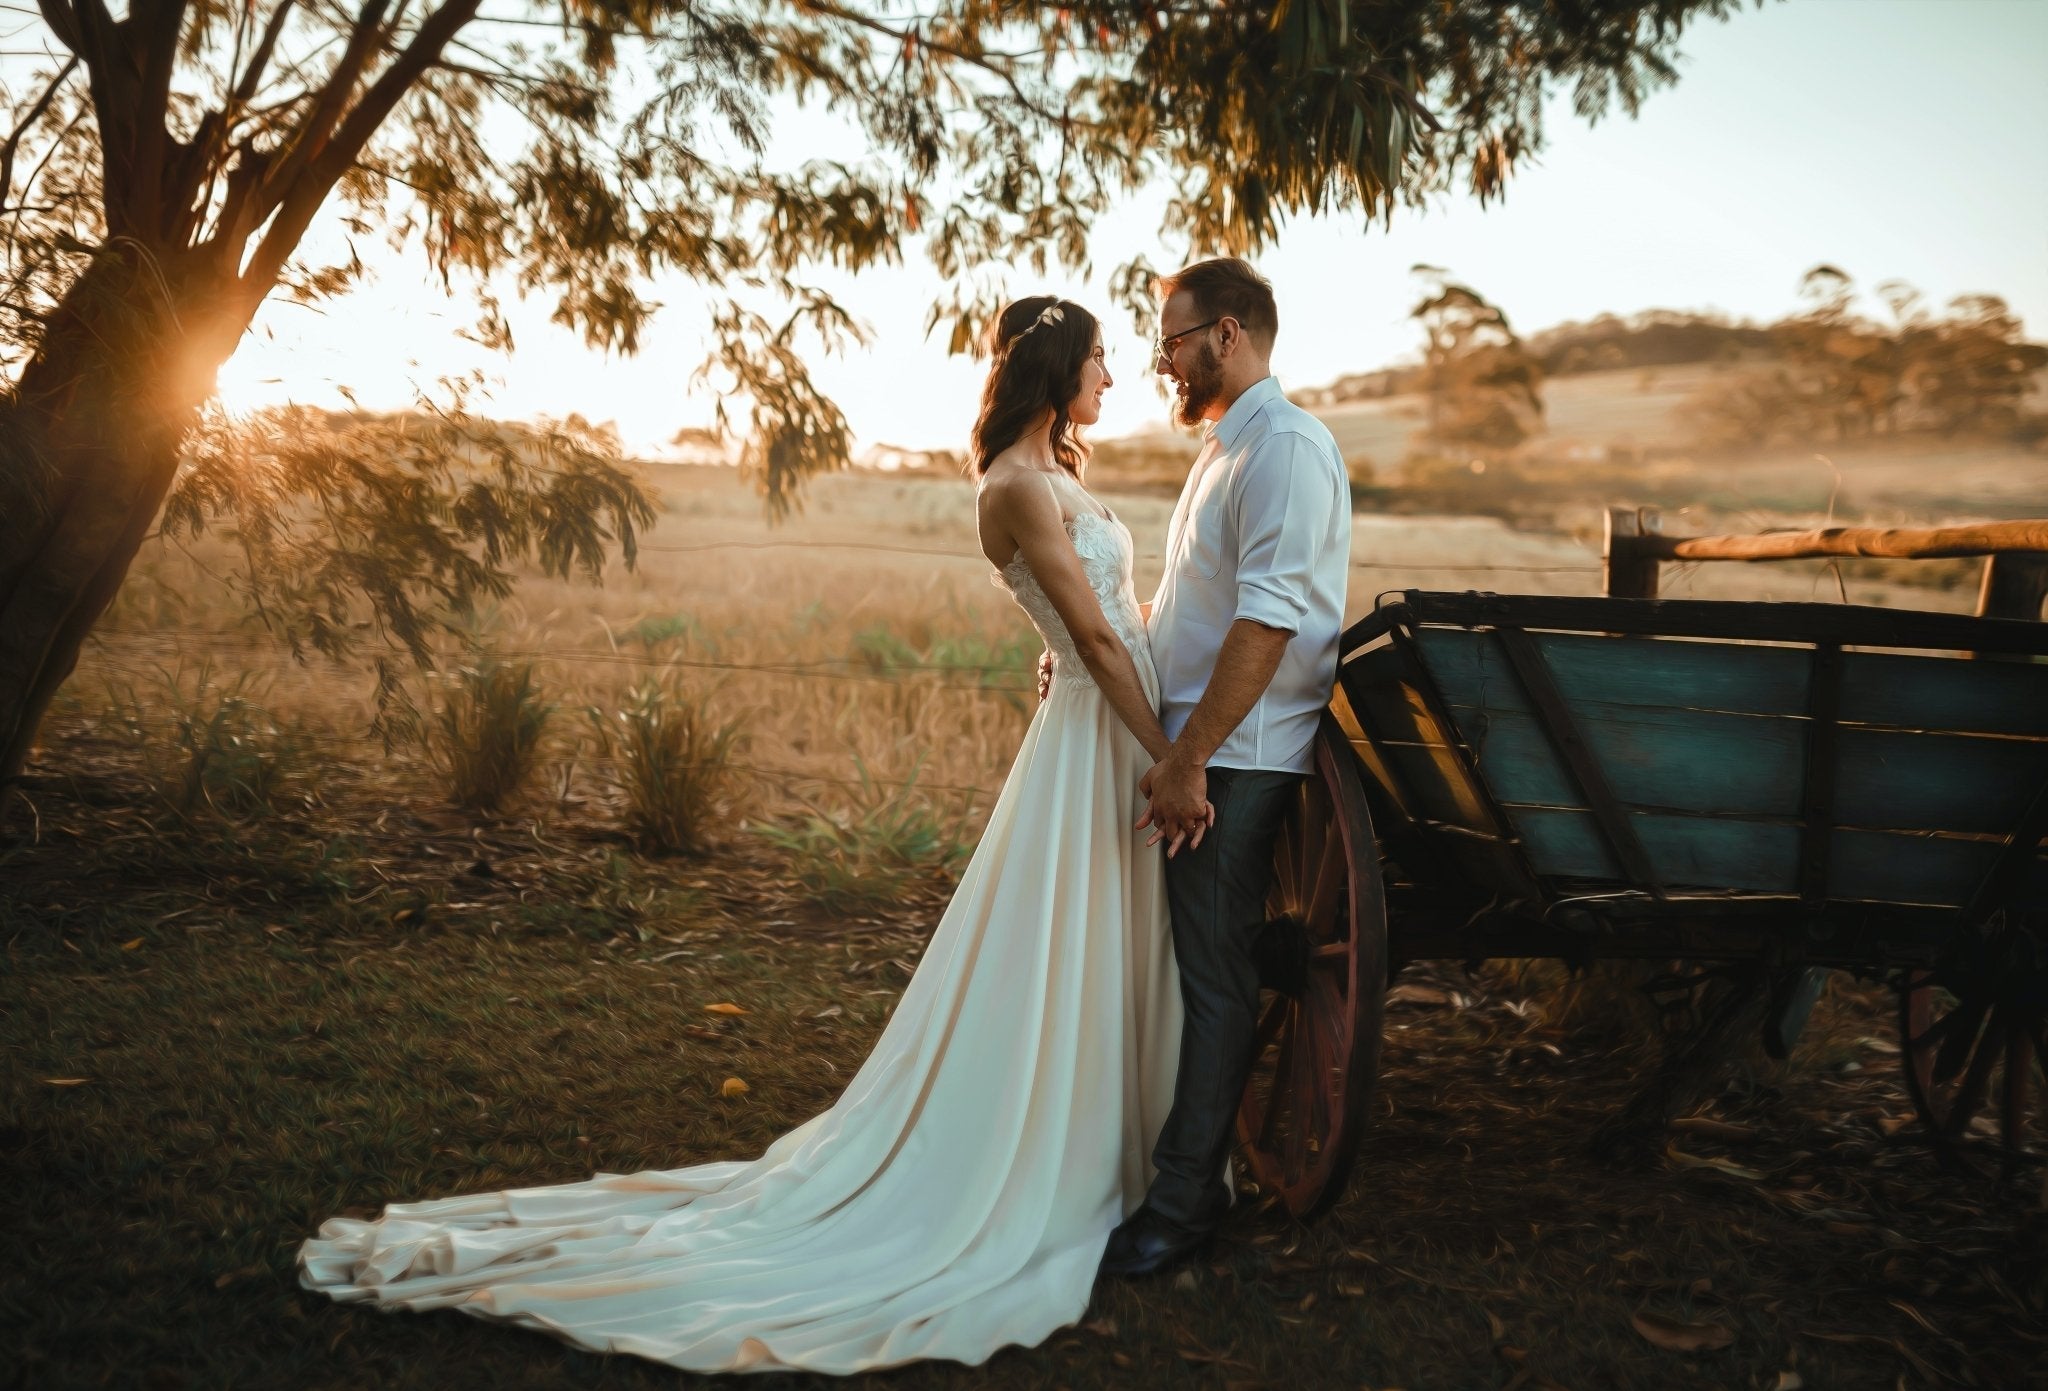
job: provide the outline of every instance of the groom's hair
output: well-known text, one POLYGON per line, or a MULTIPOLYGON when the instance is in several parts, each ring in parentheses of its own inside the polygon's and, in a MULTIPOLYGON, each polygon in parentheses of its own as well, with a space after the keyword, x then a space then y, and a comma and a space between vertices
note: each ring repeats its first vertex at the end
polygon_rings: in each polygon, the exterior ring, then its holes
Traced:
POLYGON ((1153 284, 1161 301, 1183 290, 1192 296, 1196 313, 1202 319, 1233 317, 1261 346, 1270 349, 1278 333, 1277 309, 1271 286, 1246 260, 1229 256, 1200 261, 1171 274, 1159 276, 1153 284))

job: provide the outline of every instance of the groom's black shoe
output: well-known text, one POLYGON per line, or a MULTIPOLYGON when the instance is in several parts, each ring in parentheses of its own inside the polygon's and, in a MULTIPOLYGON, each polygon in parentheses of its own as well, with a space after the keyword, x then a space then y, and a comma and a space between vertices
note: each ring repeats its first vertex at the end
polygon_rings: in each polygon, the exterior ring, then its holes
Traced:
POLYGON ((1111 1233, 1099 1270, 1100 1275, 1115 1277, 1145 1276, 1168 1270, 1202 1251, 1213 1237, 1213 1228, 1192 1229, 1169 1219, 1146 1206, 1142 1205, 1111 1233))

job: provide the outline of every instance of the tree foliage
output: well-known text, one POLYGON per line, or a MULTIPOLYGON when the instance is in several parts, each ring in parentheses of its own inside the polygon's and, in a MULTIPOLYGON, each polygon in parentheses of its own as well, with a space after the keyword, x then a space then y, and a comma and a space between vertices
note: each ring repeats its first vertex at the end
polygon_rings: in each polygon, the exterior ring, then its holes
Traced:
MULTIPOLYGON (((16 767, 36 720, 159 514, 213 378, 269 295, 315 300, 348 290, 365 272, 358 244, 381 235, 477 302, 481 340, 511 346, 501 295, 545 296, 555 320, 609 351, 638 348, 661 276, 679 276, 713 293, 713 344, 705 369, 774 506, 787 505, 800 478, 847 461, 846 422, 808 380, 806 358, 851 327, 810 278, 819 265, 859 270, 921 253, 952 288, 931 310, 956 349, 971 345, 1006 276, 1089 266, 1089 227, 1120 199, 1155 180, 1172 189, 1163 236, 1200 251, 1257 252, 1293 214, 1390 216, 1399 203, 1462 184, 1488 199, 1539 143, 1545 91, 1568 84, 1581 116, 1629 110, 1674 74, 1670 55, 1689 21, 1733 12, 1738 0, 1588 0, 1541 6, 1473 0, 1168 4, 1086 0, 1055 7, 1000 0, 550 0, 357 0, 127 0, 43 0, 10 41, 49 59, 0 67, 0 244, 0 778, 16 767), (768 157, 776 113, 790 100, 824 107, 865 135, 866 158, 779 165, 768 157)), ((1148 267, 1117 268, 1118 297, 1140 306, 1148 267)))
POLYGON ((1543 418, 1543 365, 1518 336, 1504 311, 1469 286, 1452 280, 1443 269, 1419 264, 1413 271, 1425 281, 1426 292, 1410 312, 1425 334, 1421 384, 1429 403, 1427 435, 1434 442, 1509 449, 1525 440, 1543 418))
POLYGON ((1808 272, 1800 286, 1808 308, 1769 325, 1761 334, 1765 363, 1708 388, 1689 408, 1712 442, 1735 447, 1759 447, 1778 442, 1832 442, 1920 431, 2038 436, 2038 420, 2027 408, 2039 374, 2048 364, 2048 347, 2026 341, 2022 323, 2001 298, 1986 294, 1959 295, 1938 314, 1927 309, 1918 290, 1896 279, 1877 286, 1882 315, 1860 310, 1854 281, 1845 271, 1825 263, 1808 272))
MULTIPOLYGON (((832 3, 680 4, 670 0, 570 0, 483 13, 480 0, 368 0, 354 11, 293 0, 139 0, 117 21, 101 0, 41 0, 52 67, 8 94, 6 355, 18 368, 89 261, 121 244, 162 261, 167 299, 202 268, 238 329, 273 289, 308 298, 343 290, 362 273, 356 257, 325 266, 294 260, 301 240, 323 210, 359 236, 381 232, 482 291, 486 327, 505 333, 492 293, 505 272, 595 345, 631 352, 655 306, 644 295, 650 275, 674 270, 712 287, 781 290, 805 321, 829 322, 837 308, 801 283, 806 268, 896 262, 913 243, 970 294, 945 306, 962 346, 974 341, 985 271, 1088 264, 1087 229, 1118 198, 1154 178, 1175 188, 1163 233, 1194 247, 1242 253, 1268 243, 1287 214, 1348 211, 1373 216, 1460 180, 1488 198, 1541 139, 1541 99, 1549 84, 1571 83, 1582 115, 1634 106, 1673 74, 1668 55, 1689 17, 1730 10, 1729 0, 1616 0, 1559 7, 1296 0, 1278 5, 1026 4, 949 0, 924 10, 832 3), (778 170, 764 160, 778 96, 821 104, 862 128, 874 157, 857 166, 818 161, 778 170)), ((763 347, 785 329, 735 312, 717 326, 732 341, 763 347)), ((749 423, 769 434, 806 427, 770 408, 749 423)), ((773 383, 796 371, 766 350, 751 358, 773 383)))

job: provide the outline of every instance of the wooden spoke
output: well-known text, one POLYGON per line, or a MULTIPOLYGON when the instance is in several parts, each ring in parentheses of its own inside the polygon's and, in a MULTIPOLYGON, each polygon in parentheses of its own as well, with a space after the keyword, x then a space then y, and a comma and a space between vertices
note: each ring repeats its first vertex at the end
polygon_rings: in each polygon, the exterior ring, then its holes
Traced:
POLYGON ((1946 1159, 1967 1168, 2010 1170, 2033 1150, 2037 1087, 2034 1074, 2041 1061, 2048 1022, 2037 985, 2029 986, 2024 970, 2001 969, 1994 958, 1944 976, 1916 970, 1901 984, 1899 1002, 1901 1059, 1907 1090, 1923 1124, 1946 1159), (1973 1123, 1988 1108, 1995 1125, 1996 1140, 1987 1139, 1973 1123))
POLYGON ((1255 1037, 1256 1061, 1239 1109, 1238 1128, 1249 1173, 1299 1218, 1312 1215, 1341 1195, 1344 1175, 1367 1122, 1377 1067, 1385 979, 1386 921, 1378 855, 1356 758, 1333 720, 1326 717, 1316 742, 1316 765, 1276 839, 1267 933, 1296 933, 1284 954, 1313 968, 1273 976, 1283 986, 1270 996, 1255 1037))
POLYGON ((2029 1104, 2036 1050, 2029 1030, 2015 1027, 2007 1031, 2000 1103, 2000 1126, 2003 1139, 2009 1151, 2024 1151, 2029 1119, 2029 1104))
POLYGON ((1283 913, 1297 917, 1300 900, 1297 856, 1294 852, 1294 843, 1301 831, 1298 823, 1290 821, 1282 829, 1276 844, 1274 889, 1280 901, 1283 913))
MULTIPOLYGON (((1962 1005, 1943 1023, 1956 1025, 1944 1030, 1932 1060, 1932 1078, 1936 1085, 1942 1085, 1954 1079, 1971 1060, 1981 1040, 1984 1024, 1991 1010, 1988 1002, 1972 1000, 1962 1005)), ((1917 1041, 1923 1048, 1929 1045, 1925 1035, 1917 1041)))
MULTIPOLYGON (((1987 1025, 1977 1037, 1978 1046, 1968 1055, 1967 1067, 1960 1083, 1955 1089, 1944 1124, 1944 1132, 1950 1140, 1961 1138, 1985 1100, 1993 1070, 2002 1060, 2004 1049, 2004 1022, 1995 1011, 1987 1011, 1987 1025)), ((1937 1066, 1937 1084, 1941 1080, 1937 1066)))
POLYGON ((1290 1003, 1287 1022, 1280 1034, 1278 1057, 1274 1066, 1273 1091, 1267 1102, 1264 1114, 1264 1124, 1257 1136, 1258 1144, 1267 1145, 1274 1140, 1274 1122, 1292 1099, 1293 1065, 1298 1039, 1297 1021, 1290 1003))
POLYGON ((1312 877, 1305 880, 1310 886, 1303 916, 1313 943, 1323 944, 1347 935, 1336 918, 1339 895, 1347 871, 1336 826, 1333 821, 1325 830, 1318 864, 1312 877))
POLYGON ((1253 1054, 1255 1058, 1261 1055, 1277 1036, 1286 1021, 1290 1007, 1288 996, 1276 995, 1267 1008, 1258 1025, 1253 1044, 1253 1054))

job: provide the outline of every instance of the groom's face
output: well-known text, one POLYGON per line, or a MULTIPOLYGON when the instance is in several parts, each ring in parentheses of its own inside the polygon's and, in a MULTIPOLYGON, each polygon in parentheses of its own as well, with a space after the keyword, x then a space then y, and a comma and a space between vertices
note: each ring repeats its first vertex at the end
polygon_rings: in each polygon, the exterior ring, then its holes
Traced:
POLYGON ((1183 290, 1169 297, 1160 309, 1160 337, 1172 350, 1159 356, 1154 367, 1172 385, 1174 392, 1173 416, 1183 426, 1193 426, 1202 422, 1223 394, 1223 367, 1206 328, 1175 341, 1173 336, 1203 322, 1192 296, 1183 290))

